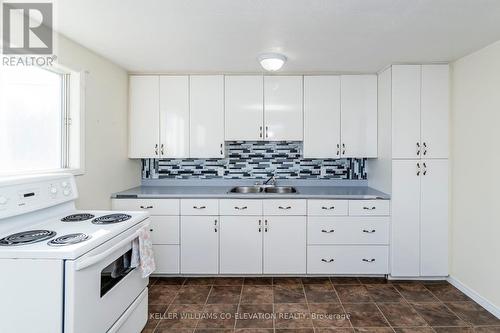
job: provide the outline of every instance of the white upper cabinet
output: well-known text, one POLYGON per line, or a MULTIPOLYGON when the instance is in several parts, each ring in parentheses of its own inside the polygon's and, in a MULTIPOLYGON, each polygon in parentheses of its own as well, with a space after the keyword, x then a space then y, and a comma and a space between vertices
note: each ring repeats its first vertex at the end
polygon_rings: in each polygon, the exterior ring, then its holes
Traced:
POLYGON ((340 158, 340 142, 341 130, 340 121, 341 117, 340 108, 340 76, 304 76, 304 139, 303 152, 304 158, 340 158))
POLYGON ((222 75, 206 76, 190 76, 190 156, 198 158, 220 158, 224 157, 224 79, 222 75))
POLYGON ((448 158, 448 128, 449 106, 449 65, 394 65, 392 69, 392 154, 394 159, 439 158, 448 158))
POLYGON ((421 130, 422 152, 422 158, 448 158, 448 130, 449 108, 449 65, 422 65, 422 72, 421 113, 421 130))
POLYGON ((264 139, 267 141, 279 141, 283 140, 294 141, 303 141, 303 76, 265 76, 264 79, 264 139))
POLYGON ((159 80, 158 76, 148 76, 130 76, 129 85, 129 158, 159 158, 159 148, 159 80))
POLYGON ((377 157, 377 75, 346 75, 341 77, 341 130, 342 128, 341 153, 341 157, 377 157))
POLYGON ((225 140, 230 141, 243 140, 254 141, 263 139, 263 76, 242 76, 225 76, 225 140))
POLYGON ((160 100, 160 117, 159 121, 160 127, 160 156, 164 158, 185 158, 189 157, 189 76, 160 76, 160 92, 159 96, 160 100))
POLYGON ((420 157, 420 105, 421 69, 421 65, 398 65, 392 67, 392 152, 393 158, 416 158, 420 157))

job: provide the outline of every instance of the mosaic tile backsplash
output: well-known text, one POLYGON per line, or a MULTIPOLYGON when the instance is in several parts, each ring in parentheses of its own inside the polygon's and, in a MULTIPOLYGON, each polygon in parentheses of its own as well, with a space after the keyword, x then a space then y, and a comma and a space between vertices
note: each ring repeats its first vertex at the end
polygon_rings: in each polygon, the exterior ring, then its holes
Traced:
POLYGON ((142 159, 142 179, 212 179, 216 178, 223 179, 264 179, 274 175, 279 179, 347 179, 354 180, 367 179, 365 164, 366 159, 310 159, 302 158, 302 142, 282 142, 237 141, 233 142, 226 142, 226 158, 220 159, 142 159))

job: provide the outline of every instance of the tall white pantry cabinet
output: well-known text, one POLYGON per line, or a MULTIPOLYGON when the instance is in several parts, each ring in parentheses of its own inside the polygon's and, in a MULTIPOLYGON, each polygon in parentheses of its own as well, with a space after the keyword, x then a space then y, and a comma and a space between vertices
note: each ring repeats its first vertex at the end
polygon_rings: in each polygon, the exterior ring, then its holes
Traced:
POLYGON ((448 209, 449 205, 448 182, 448 130, 449 108, 449 66, 444 64, 437 65, 393 65, 379 75, 379 98, 386 100, 381 103, 379 118, 389 120, 378 129, 391 132, 390 148, 386 157, 390 156, 392 168, 391 191, 392 216, 391 249, 391 276, 397 278, 430 277, 444 277, 448 275, 448 209))

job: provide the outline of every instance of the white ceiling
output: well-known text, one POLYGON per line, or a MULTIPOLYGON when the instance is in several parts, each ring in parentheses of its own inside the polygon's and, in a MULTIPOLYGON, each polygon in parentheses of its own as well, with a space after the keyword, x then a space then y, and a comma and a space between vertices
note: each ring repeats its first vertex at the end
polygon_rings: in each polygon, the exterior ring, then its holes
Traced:
POLYGON ((196 73, 227 72, 261 72, 256 58, 259 53, 273 51, 281 52, 289 58, 282 72, 376 72, 390 63, 451 61, 500 39, 500 0, 140 0, 66 0, 57 2, 56 29, 72 39, 117 63, 132 72, 163 72, 196 73))

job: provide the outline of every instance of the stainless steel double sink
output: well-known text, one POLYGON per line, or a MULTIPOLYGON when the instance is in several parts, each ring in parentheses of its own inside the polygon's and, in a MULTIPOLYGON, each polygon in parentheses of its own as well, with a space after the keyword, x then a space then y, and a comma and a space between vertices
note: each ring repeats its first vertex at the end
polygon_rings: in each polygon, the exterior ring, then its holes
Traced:
POLYGON ((296 188, 291 186, 265 186, 256 185, 252 186, 238 186, 231 189, 228 193, 249 194, 265 193, 276 194, 286 194, 297 193, 296 188))

